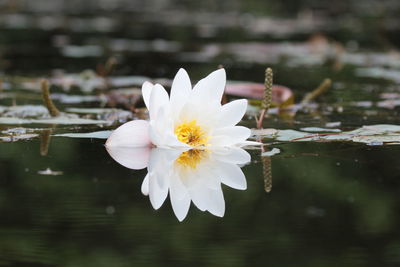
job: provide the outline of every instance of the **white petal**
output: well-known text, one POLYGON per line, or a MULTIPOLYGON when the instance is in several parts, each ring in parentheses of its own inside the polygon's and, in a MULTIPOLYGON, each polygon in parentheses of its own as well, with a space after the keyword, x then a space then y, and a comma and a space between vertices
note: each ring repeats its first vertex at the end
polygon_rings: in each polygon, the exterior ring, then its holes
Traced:
POLYGON ((221 180, 221 182, 230 187, 236 189, 241 190, 245 190, 247 187, 247 182, 245 176, 242 171, 241 168, 234 164, 219 162, 218 165, 218 172, 220 176, 221 180))
POLYGON ((188 196, 188 191, 184 184, 182 183, 181 179, 178 175, 178 173, 173 173, 171 176, 170 193, 171 195, 170 195, 172 198, 172 195, 177 199, 183 199, 187 194, 188 196))
POLYGON ((170 184, 170 179, 172 172, 173 168, 172 166, 175 160, 180 154, 181 152, 178 150, 173 149, 169 149, 153 148, 151 152, 148 166, 148 170, 150 174, 157 182, 159 187, 162 189, 168 188, 170 184))
POLYGON ((110 146, 106 146, 107 151, 114 160, 123 166, 130 169, 136 169, 134 170, 146 168, 148 166, 150 151, 150 147, 128 147, 110 146))
POLYGON ((200 185, 201 186, 196 186, 190 189, 189 194, 194 204, 199 210, 203 211, 207 210, 209 193, 207 192, 212 189, 209 189, 200 185))
POLYGON ((233 126, 240 122, 244 115, 246 111, 247 107, 247 100, 245 99, 239 99, 241 100, 236 100, 226 104, 222 106, 219 121, 217 127, 224 127, 233 126))
POLYGON ((174 150, 168 149, 152 148, 151 154, 148 167, 149 179, 149 193, 150 201, 154 209, 158 209, 164 202, 168 194, 168 190, 170 185, 170 179, 172 171, 172 164, 174 163, 174 159, 179 156, 180 152, 174 150))
POLYGON ((150 127, 149 134, 153 144, 154 144, 158 147, 162 147, 165 148, 169 147, 184 148, 189 148, 190 146, 178 140, 174 133, 173 122, 172 118, 169 114, 168 107, 160 107, 157 112, 156 119, 150 120, 150 127))
POLYGON ((182 198, 177 198, 170 190, 170 199, 173 210, 175 214, 179 221, 183 221, 187 214, 189 210, 191 201, 189 195, 187 194, 182 198))
POLYGON ((142 120, 135 120, 126 123, 122 125, 112 132, 112 133, 105 143, 106 147, 117 147, 115 146, 123 147, 121 146, 128 147, 145 147, 151 145, 149 134, 149 122, 142 120))
POLYGON ((142 94, 144 102, 147 108, 148 109, 149 109, 150 97, 152 89, 154 85, 151 83, 146 81, 146 82, 143 83, 142 88, 142 94))
POLYGON ((220 148, 216 150, 213 150, 212 157, 213 160, 218 161, 237 164, 245 164, 251 161, 251 157, 249 153, 243 149, 236 147, 228 147, 224 149, 220 148))
POLYGON ((146 174, 146 175, 143 181, 141 186, 141 190, 142 194, 147 196, 149 193, 149 174, 146 174))
POLYGON ((202 102, 193 104, 192 102, 188 102, 182 109, 179 115, 179 120, 188 122, 189 121, 195 120, 198 125, 202 127, 202 130, 206 131, 214 128, 218 125, 219 115, 221 108, 221 104, 217 101, 212 101, 208 99, 202 102))
POLYGON ((219 217, 223 217, 225 212, 225 201, 223 195, 221 187, 219 190, 211 190, 208 197, 208 206, 207 210, 212 214, 219 217))
POLYGON ((164 87, 159 84, 155 84, 151 91, 149 102, 149 110, 150 120, 157 120, 157 116, 158 112, 161 107, 165 109, 164 113, 169 114, 169 98, 168 94, 164 88, 164 87))
POLYGON ((231 146, 244 142, 248 138, 249 138, 251 134, 251 130, 245 127, 241 126, 234 126, 232 127, 228 127, 216 129, 213 133, 213 135, 210 139, 210 145, 218 147, 219 145, 220 147, 227 146, 231 146))
POLYGON ((190 78, 185 70, 181 68, 177 73, 173 81, 171 89, 170 101, 171 105, 172 114, 176 116, 178 116, 181 110, 187 101, 192 89, 190 78))
POLYGON ((168 187, 161 188, 158 184, 157 179, 157 177, 154 177, 152 173, 149 173, 149 195, 150 201, 154 209, 159 209, 162 205, 167 197, 168 193, 168 187))
POLYGON ((198 166, 197 169, 197 173, 200 178, 203 185, 211 189, 219 189, 221 186, 221 181, 216 171, 218 167, 217 163, 214 162, 214 164, 206 164, 202 166, 198 166))
POLYGON ((216 102, 220 103, 222 98, 226 83, 226 74, 224 69, 220 69, 213 72, 203 79, 198 82, 194 87, 191 96, 191 100, 197 103, 204 105, 210 102, 216 102))
POLYGON ((150 124, 150 126, 149 135, 153 144, 158 147, 162 147, 163 145, 163 140, 162 136, 159 132, 157 128, 158 128, 155 121, 151 121, 150 124))
POLYGON ((156 114, 154 112, 153 117, 153 118, 150 122, 150 127, 149 134, 153 144, 154 144, 158 147, 169 146, 169 143, 171 141, 166 138, 173 134, 172 132, 172 128, 171 124, 172 124, 171 118, 168 117, 170 113, 167 113, 167 107, 159 107, 159 108, 156 114))

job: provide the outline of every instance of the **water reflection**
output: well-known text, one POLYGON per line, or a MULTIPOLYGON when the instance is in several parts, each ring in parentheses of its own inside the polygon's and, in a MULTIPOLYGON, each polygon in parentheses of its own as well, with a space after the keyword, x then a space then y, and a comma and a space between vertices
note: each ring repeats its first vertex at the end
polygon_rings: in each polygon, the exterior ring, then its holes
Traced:
POLYGON ((236 147, 212 149, 203 150, 203 149, 180 150, 174 149, 152 148, 107 147, 107 150, 113 159, 125 167, 132 169, 138 169, 147 168, 148 172, 143 181, 141 189, 142 193, 149 196, 152 205, 154 209, 159 209, 165 201, 169 193, 172 208, 177 218, 181 221, 185 218, 188 212, 191 202, 202 211, 207 211, 216 216, 223 217, 225 210, 225 202, 221 186, 221 183, 238 190, 245 190, 247 187, 246 179, 240 167, 240 166, 249 162, 251 158, 248 152, 243 149, 236 147))

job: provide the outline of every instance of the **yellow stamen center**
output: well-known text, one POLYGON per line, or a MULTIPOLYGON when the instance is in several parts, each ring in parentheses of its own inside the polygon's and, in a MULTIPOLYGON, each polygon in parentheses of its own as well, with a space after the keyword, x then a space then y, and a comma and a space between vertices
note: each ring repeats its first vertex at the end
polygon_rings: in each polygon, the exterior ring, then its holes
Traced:
POLYGON ((208 138, 205 133, 201 128, 196 122, 197 121, 193 120, 189 122, 185 122, 179 125, 175 128, 175 135, 177 136, 178 140, 191 146, 202 146, 206 145, 208 138))
POLYGON ((197 166, 201 161, 203 159, 207 156, 207 152, 206 150, 196 149, 191 149, 191 150, 181 153, 181 155, 176 159, 176 163, 177 163, 184 167, 189 167, 193 169, 195 169, 197 166))

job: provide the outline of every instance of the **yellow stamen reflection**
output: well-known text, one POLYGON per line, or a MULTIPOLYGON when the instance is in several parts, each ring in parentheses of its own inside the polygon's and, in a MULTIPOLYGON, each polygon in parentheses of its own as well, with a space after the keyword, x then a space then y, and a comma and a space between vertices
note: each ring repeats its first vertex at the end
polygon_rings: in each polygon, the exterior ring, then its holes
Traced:
POLYGON ((197 123, 196 120, 193 120, 189 122, 185 122, 179 125, 175 128, 175 136, 176 134, 178 140, 191 146, 202 146, 206 145, 208 138, 205 133, 197 123))
POLYGON ((208 152, 206 150, 196 149, 192 149, 182 153, 181 154, 176 160, 177 161, 175 162, 184 167, 189 167, 193 169, 196 169, 197 165, 204 159, 208 156, 208 152))

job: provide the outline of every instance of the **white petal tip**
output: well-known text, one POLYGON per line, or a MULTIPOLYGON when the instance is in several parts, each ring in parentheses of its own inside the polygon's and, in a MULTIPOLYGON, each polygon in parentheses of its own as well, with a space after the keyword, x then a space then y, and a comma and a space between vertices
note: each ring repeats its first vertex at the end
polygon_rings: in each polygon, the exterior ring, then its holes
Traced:
POLYGON ((224 212, 220 213, 217 213, 215 212, 211 214, 215 215, 214 216, 222 218, 223 216, 224 218, 224 212))
POLYGON ((179 217, 177 216, 178 221, 181 222, 186 218, 186 214, 184 217, 179 217))

